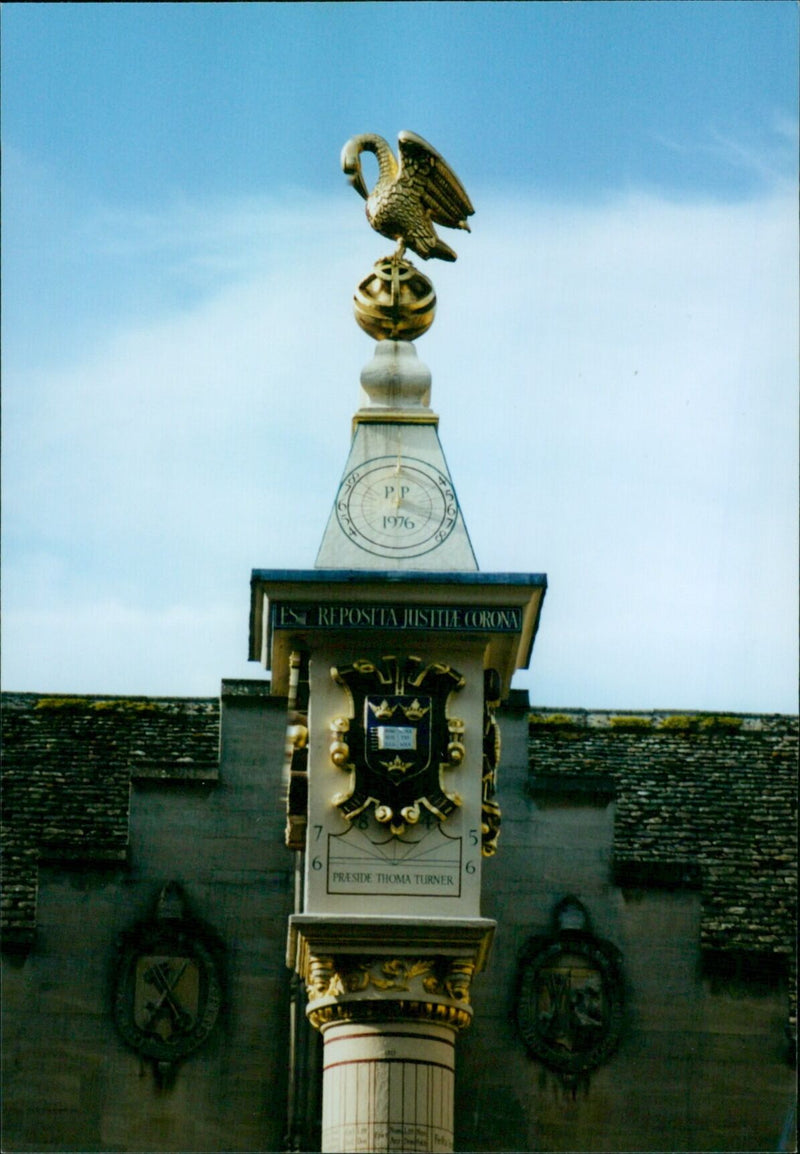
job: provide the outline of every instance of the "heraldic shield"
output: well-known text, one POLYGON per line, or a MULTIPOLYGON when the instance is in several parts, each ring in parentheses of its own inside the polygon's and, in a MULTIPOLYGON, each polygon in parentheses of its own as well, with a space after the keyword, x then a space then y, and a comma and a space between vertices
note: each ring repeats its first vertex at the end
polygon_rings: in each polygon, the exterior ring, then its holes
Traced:
POLYGON ((196 1025, 200 1001, 200 959, 189 956, 142 955, 137 958, 134 989, 134 1025, 145 1034, 158 1038, 167 1043, 176 1043, 179 1035, 188 1034, 196 1025))
POLYGON ((154 1061, 159 1083, 165 1085, 171 1081, 176 1063, 199 1047, 214 1028, 222 1003, 222 947, 212 930, 188 913, 181 886, 171 881, 160 892, 152 916, 135 924, 120 936, 113 985, 113 1016, 122 1038, 141 1055, 154 1061))
POLYGON ((331 758, 336 766, 352 773, 351 788, 332 799, 349 821, 373 804, 376 820, 389 826, 392 833, 402 833, 406 824, 415 824, 419 819, 422 805, 442 821, 461 803, 458 794, 443 790, 439 770, 459 765, 464 757, 463 721, 448 716, 448 698, 465 684, 462 675, 444 663, 424 664, 420 658, 385 657, 375 663, 364 659, 332 670, 333 679, 347 692, 350 703, 350 717, 337 717, 332 723, 331 758))

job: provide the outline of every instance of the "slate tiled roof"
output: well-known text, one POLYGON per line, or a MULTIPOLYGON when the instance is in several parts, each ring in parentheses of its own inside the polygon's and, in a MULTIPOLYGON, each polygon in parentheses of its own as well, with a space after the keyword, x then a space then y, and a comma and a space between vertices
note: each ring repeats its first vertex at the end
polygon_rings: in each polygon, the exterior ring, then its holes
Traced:
POLYGON ((701 945, 705 951, 739 951, 751 954, 794 955, 796 919, 797 717, 664 712, 619 714, 607 711, 537 710, 530 716, 530 766, 532 791, 580 792, 582 781, 615 796, 614 857, 616 880, 623 885, 697 885, 702 891, 701 945))
POLYGON ((3 863, 2 916, 0 923, 5 947, 26 947, 34 939, 39 862, 81 860, 96 862, 124 862, 127 850, 130 784, 132 778, 151 778, 186 781, 218 778, 219 703, 214 699, 71 697, 30 694, 2 694, 3 766, 2 823, 3 863))

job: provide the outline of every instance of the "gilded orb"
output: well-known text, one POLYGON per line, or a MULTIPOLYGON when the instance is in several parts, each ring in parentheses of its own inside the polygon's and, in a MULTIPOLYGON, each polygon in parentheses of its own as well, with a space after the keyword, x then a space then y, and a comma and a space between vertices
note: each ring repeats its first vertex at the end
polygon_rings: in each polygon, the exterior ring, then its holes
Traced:
POLYGON ((376 340, 399 340, 412 341, 427 331, 433 322, 436 304, 436 295, 431 281, 409 262, 395 257, 384 258, 375 263, 370 274, 361 281, 354 296, 354 311, 357 322, 361 328, 376 340))

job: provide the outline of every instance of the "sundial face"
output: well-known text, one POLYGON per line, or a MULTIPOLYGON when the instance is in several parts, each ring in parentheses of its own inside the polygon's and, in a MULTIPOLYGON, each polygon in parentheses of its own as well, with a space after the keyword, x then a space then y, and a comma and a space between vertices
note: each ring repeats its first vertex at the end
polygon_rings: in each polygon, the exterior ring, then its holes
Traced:
POLYGON ((455 527, 458 515, 457 499, 448 476, 421 459, 387 455, 366 461, 347 474, 341 484, 336 501, 336 515, 341 529, 353 543, 368 553, 388 558, 411 558, 421 556, 435 549, 445 541, 455 527))
MULTIPOLYGON (((462 891, 463 871, 471 850, 475 856, 478 844, 478 830, 471 830, 466 842, 461 829, 449 833, 430 813, 423 811, 417 824, 407 827, 402 836, 393 835, 369 813, 361 813, 343 834, 325 834, 326 843, 322 847, 327 851, 325 884, 328 894, 377 895, 404 897, 435 896, 439 898, 460 898, 462 891)), ((313 829, 312 848, 322 840, 313 829)))

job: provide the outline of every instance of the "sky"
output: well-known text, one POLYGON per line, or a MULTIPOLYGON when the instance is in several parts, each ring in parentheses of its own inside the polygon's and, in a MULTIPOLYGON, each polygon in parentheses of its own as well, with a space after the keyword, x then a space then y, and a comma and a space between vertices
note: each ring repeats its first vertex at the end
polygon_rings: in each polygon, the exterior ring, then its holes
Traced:
POLYGON ((354 133, 416 131, 448 159, 476 206, 471 235, 440 230, 460 259, 424 265, 438 292, 437 321, 416 347, 431 372, 441 439, 481 571, 547 573, 549 585, 530 669, 514 679, 539 707, 797 712, 798 8, 790 1, 387 3, 4 4, 2 12, 3 284, 3 688, 20 692, 215 696, 222 678, 266 676, 246 655, 251 569, 312 568, 347 456, 360 375, 374 347, 352 318, 353 289, 391 245, 372 231, 338 164, 341 147, 354 133))

